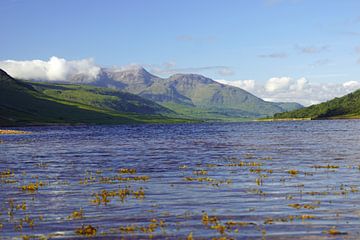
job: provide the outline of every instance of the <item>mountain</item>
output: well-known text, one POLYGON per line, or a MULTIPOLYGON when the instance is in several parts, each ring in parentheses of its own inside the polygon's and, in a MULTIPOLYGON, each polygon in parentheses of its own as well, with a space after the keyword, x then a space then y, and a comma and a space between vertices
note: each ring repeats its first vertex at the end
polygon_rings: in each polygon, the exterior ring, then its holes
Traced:
MULTIPOLYGON (((289 103, 279 103, 267 102, 240 88, 222 84, 198 74, 177 74, 173 75, 168 78, 161 78, 151 74, 141 67, 135 67, 127 70, 102 69, 96 80, 90 83, 95 86, 108 87, 119 89, 135 94, 158 103, 180 114, 197 118, 219 120, 219 119, 226 120, 234 118, 255 118, 273 115, 275 113, 296 109, 302 107, 300 104, 289 103)), ((79 82, 79 77, 69 80, 79 82)))
POLYGON ((174 112, 154 102, 130 93, 108 88, 103 88, 86 85, 53 84, 49 83, 33 83, 32 87, 38 91, 41 92, 47 96, 60 101, 66 101, 93 107, 105 110, 126 113, 149 114, 169 114, 174 112))
POLYGON ((335 98, 329 101, 304 108, 293 111, 281 113, 274 114, 274 119, 292 119, 297 118, 302 119, 300 118, 315 119, 327 119, 356 118, 360 118, 360 89, 354 92, 339 98, 335 98))
POLYGON ((105 124, 131 123, 152 122, 168 122, 185 121, 180 119, 173 119, 162 115, 172 114, 172 111, 156 103, 133 94, 121 92, 117 90, 101 88, 92 86, 26 82, 14 79, 5 72, 0 69, 0 125, 16 125, 58 123, 87 123, 94 124, 98 123, 105 124))
POLYGON ((281 108, 287 112, 288 111, 290 111, 303 108, 304 106, 298 103, 294 102, 276 102, 277 105, 281 107, 281 108))

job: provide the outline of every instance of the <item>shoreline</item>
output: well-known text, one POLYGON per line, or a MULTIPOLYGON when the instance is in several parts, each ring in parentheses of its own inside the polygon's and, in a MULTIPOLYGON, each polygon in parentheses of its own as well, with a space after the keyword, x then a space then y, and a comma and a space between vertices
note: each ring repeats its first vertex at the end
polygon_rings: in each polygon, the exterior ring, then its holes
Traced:
POLYGON ((327 118, 285 118, 273 119, 275 118, 267 119, 258 119, 254 121, 263 122, 278 122, 295 121, 309 121, 334 120, 360 120, 360 117, 329 117, 327 118))
POLYGON ((13 135, 26 134, 30 134, 32 133, 28 131, 14 130, 8 130, 0 129, 0 135, 13 135))
POLYGON ((316 119, 308 118, 278 118, 280 119, 273 118, 270 118, 266 119, 258 119, 254 121, 265 122, 269 122, 284 121, 309 121, 314 120, 316 119))

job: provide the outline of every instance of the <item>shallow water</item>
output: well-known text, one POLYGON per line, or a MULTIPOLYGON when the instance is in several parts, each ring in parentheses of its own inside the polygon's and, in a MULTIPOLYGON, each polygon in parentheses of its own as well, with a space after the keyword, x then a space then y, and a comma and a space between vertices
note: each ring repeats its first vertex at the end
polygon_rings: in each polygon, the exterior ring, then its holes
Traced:
POLYGON ((360 120, 345 121, 258 122, 211 124, 94 126, 20 128, 33 133, 28 135, 1 135, 0 153, 0 235, 2 239, 24 236, 62 238, 83 237, 76 233, 76 229, 90 225, 97 229, 95 237, 104 238, 125 237, 125 239, 152 238, 185 239, 191 232, 194 239, 204 239, 225 237, 239 239, 291 239, 295 238, 318 239, 360 239, 360 146, 360 120), (129 190, 122 200, 117 193, 120 188, 129 190), (136 169, 136 173, 120 173, 121 168, 136 169), (26 189, 31 183, 38 185, 36 190, 26 189), (71 214, 82 209, 82 216, 78 217, 71 214), (105 201, 100 192, 104 190, 106 196, 105 201), (206 215, 213 219, 206 221, 206 215))

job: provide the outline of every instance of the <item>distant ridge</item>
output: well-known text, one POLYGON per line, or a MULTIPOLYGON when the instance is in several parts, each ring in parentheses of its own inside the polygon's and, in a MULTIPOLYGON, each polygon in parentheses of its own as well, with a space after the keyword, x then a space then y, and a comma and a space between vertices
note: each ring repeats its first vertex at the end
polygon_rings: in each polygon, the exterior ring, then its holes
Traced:
POLYGON ((153 122, 168 122, 185 121, 180 119, 174 119, 162 116, 174 113, 164 107, 149 100, 144 99, 136 95, 115 90, 83 85, 79 85, 44 83, 36 83, 26 82, 14 79, 4 71, 0 69, 0 125, 21 125, 54 124, 77 124, 81 123, 92 124, 109 124, 130 123, 153 122))
MULTIPOLYGON (((89 83, 97 86, 114 88, 140 95, 145 98, 156 102, 180 114, 201 118, 225 119, 230 118, 255 118, 267 116, 271 116, 276 113, 301 108, 302 106, 296 103, 277 103, 265 101, 242 89, 235 87, 219 83, 209 78, 196 74, 175 74, 167 78, 160 78, 150 73, 141 67, 135 67, 128 69, 102 69, 96 80, 89 83)), ((72 82, 84 82, 78 76, 69 80, 72 82)))

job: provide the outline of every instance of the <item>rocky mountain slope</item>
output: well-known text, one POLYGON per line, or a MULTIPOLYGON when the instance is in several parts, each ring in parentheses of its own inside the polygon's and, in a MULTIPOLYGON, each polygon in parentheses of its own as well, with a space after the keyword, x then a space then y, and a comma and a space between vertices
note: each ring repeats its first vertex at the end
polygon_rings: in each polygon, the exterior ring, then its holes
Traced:
MULTIPOLYGON (((167 107, 178 113, 193 116, 218 119, 225 118, 254 118, 268 116, 281 112, 297 109, 303 107, 299 104, 293 103, 277 103, 265 101, 242 89, 235 87, 219 83, 209 78, 196 74, 177 74, 173 75, 168 78, 161 78, 151 74, 141 67, 136 67, 126 70, 102 69, 100 74, 91 84, 97 86, 115 88, 139 95, 147 99, 154 101, 167 107)), ((76 76, 69 80, 72 82, 82 82, 81 76, 76 76)))

